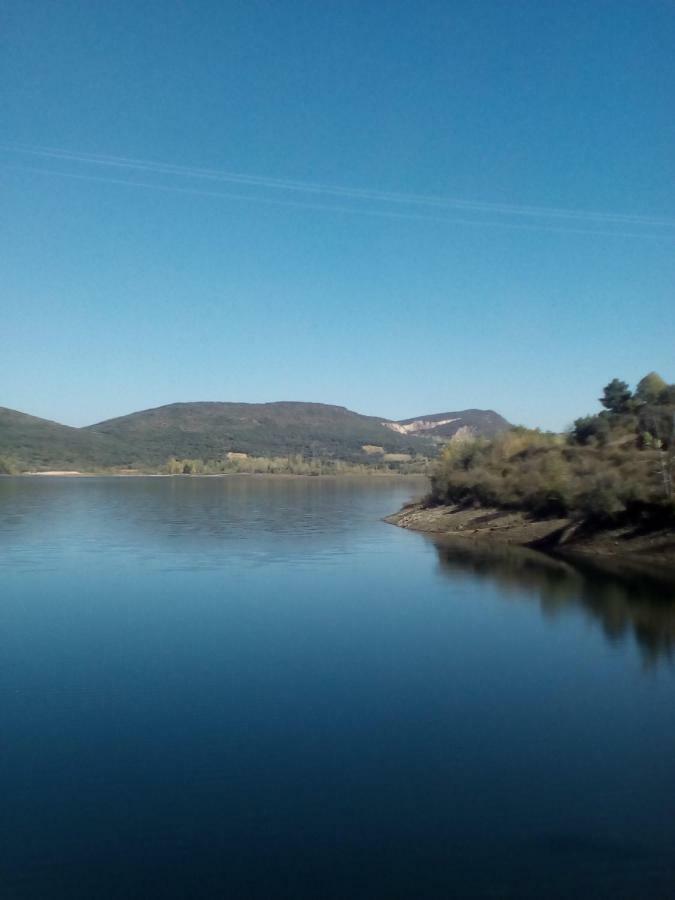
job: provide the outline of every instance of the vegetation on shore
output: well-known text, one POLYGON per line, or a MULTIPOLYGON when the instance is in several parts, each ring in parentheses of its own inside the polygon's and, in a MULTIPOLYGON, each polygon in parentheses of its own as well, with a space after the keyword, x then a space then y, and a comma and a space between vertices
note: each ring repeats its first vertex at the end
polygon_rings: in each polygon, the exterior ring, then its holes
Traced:
POLYGON ((489 440, 481 438, 456 441, 446 446, 432 474, 431 503, 472 505, 525 511, 540 517, 565 517, 603 524, 621 521, 639 521, 675 524, 675 502, 673 486, 675 475, 675 385, 668 385, 654 372, 641 379, 634 392, 622 381, 615 379, 605 387, 600 402, 604 408, 600 413, 578 418, 566 434, 560 435, 523 428, 513 428, 489 440))
POLYGON ((0 475, 8 475, 17 474, 20 470, 16 463, 12 458, 8 457, 0 457, 0 475))
POLYGON ((306 458, 299 454, 282 457, 246 457, 242 455, 233 459, 211 460, 170 458, 164 468, 164 474, 177 475, 263 474, 283 474, 316 476, 325 475, 416 474, 429 474, 430 462, 424 457, 410 458, 406 460, 397 460, 363 463, 356 463, 338 459, 306 458))

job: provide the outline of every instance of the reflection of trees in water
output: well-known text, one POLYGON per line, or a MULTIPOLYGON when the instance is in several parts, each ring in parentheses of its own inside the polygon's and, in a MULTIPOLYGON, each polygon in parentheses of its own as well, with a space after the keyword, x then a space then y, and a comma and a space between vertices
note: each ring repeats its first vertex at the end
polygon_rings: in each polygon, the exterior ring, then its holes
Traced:
POLYGON ((675 659, 675 574, 656 573, 612 560, 560 559, 522 548, 503 545, 489 545, 464 539, 435 539, 435 543, 442 572, 454 578, 466 573, 496 582, 504 592, 521 597, 525 594, 537 599, 543 612, 552 616, 574 607, 583 609, 601 624, 604 633, 610 641, 621 640, 627 633, 634 636, 647 663, 655 663, 658 659, 675 659))

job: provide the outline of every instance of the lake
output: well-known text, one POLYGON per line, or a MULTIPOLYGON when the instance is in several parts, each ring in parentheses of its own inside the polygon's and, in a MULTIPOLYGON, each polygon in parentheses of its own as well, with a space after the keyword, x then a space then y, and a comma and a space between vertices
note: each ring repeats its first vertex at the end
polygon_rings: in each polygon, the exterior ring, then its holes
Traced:
POLYGON ((673 898, 675 892, 675 587, 668 580, 548 559, 533 553, 438 541, 385 524, 380 519, 424 491, 424 481, 399 478, 327 479, 237 476, 221 478, 0 478, 0 896, 5 900, 184 898, 331 900, 335 898, 673 898))

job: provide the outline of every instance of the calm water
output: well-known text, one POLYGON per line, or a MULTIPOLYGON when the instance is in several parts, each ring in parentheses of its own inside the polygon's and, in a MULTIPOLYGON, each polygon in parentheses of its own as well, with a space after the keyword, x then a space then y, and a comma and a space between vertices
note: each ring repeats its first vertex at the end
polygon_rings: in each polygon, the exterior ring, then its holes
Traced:
POLYGON ((658 582, 554 562, 526 553, 476 553, 467 545, 439 544, 379 521, 424 488, 422 483, 399 480, 235 479, 0 479, 0 897, 4 900, 171 898, 504 898, 673 898, 675 892, 675 587, 658 582))

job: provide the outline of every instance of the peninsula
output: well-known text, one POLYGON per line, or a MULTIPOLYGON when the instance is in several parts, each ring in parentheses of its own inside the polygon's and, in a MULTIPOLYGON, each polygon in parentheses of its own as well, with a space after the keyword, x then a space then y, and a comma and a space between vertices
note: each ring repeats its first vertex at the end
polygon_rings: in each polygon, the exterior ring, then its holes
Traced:
POLYGON ((452 441, 443 449, 431 475, 431 490, 425 499, 386 519, 394 525, 434 534, 479 539, 529 546, 559 552, 577 552, 630 557, 675 566, 675 385, 669 385, 655 373, 649 373, 632 392, 626 383, 616 378, 605 387, 600 401, 603 411, 577 419, 567 433, 562 435, 515 427, 488 438, 469 436, 452 441))

